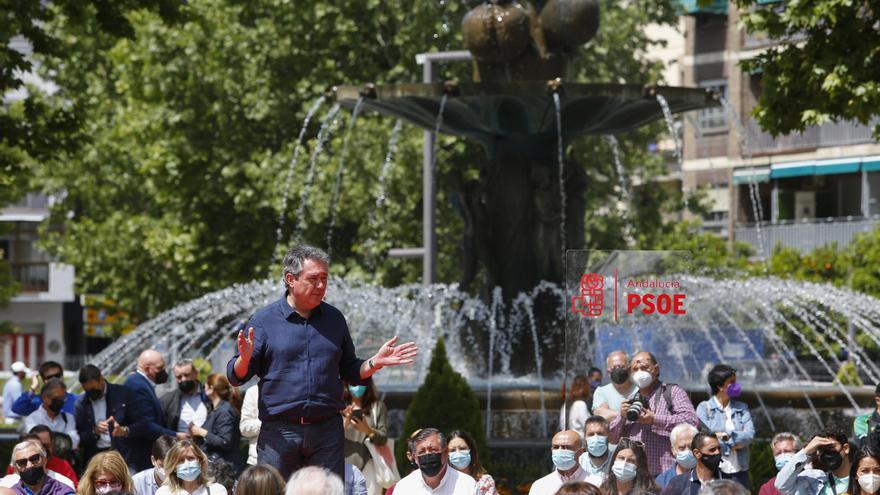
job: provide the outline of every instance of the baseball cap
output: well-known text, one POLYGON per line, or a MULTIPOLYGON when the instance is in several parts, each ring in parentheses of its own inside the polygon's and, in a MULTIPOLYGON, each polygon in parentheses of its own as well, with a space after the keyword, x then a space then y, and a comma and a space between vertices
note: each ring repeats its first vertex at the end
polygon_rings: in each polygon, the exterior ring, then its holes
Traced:
POLYGON ((15 373, 23 372, 28 373, 31 371, 24 363, 20 361, 15 361, 11 366, 11 371, 15 373))

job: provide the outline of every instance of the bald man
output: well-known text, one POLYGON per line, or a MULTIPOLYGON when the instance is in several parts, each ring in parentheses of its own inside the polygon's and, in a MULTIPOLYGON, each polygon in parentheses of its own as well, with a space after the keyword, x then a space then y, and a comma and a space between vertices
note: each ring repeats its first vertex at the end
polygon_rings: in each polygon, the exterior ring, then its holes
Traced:
POLYGON ((179 438, 188 438, 188 433, 179 433, 167 428, 161 406, 155 390, 156 385, 164 384, 168 379, 168 374, 165 368, 165 358, 157 351, 149 349, 141 353, 137 361, 137 369, 125 380, 124 385, 129 391, 130 398, 127 410, 129 421, 129 428, 127 462, 136 471, 141 471, 152 467, 150 455, 153 442, 161 435, 167 435, 179 438))
POLYGON ((596 484, 597 480, 590 477, 580 466, 578 460, 584 451, 582 438, 575 430, 565 430, 555 434, 552 440, 550 452, 552 461, 555 469, 549 474, 534 482, 530 488, 529 495, 554 495, 564 483, 582 481, 596 484))
POLYGON ((619 350, 610 352, 606 359, 606 370, 611 382, 596 389, 593 395, 592 410, 595 415, 601 416, 610 422, 618 416, 622 403, 635 392, 636 388, 629 376, 629 359, 626 353, 619 350))

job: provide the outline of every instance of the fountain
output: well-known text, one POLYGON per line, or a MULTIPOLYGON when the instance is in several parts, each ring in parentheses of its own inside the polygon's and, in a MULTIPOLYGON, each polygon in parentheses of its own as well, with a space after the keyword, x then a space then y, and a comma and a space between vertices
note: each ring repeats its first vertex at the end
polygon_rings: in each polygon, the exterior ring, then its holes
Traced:
MULTIPOLYGON (((326 299, 346 314, 359 355, 368 355, 393 334, 416 342, 427 354, 439 337, 445 337, 452 364, 485 398, 487 432, 490 438, 521 437, 545 438, 555 425, 554 415, 545 413, 561 405, 553 392, 566 377, 559 358, 575 349, 576 369, 601 360, 611 344, 631 350, 639 347, 654 350, 665 364, 664 379, 686 386, 697 400, 705 391, 704 368, 707 363, 725 361, 742 370, 739 379, 750 391, 744 397, 774 406, 790 404, 809 408, 818 424, 824 422, 817 409, 863 405, 866 390, 832 384, 836 358, 826 359, 832 344, 848 350, 862 375, 876 383, 880 372, 860 347, 853 346, 828 313, 839 315, 880 344, 880 300, 839 288, 767 278, 716 280, 704 274, 682 273, 694 296, 694 309, 677 326, 643 332, 650 323, 636 319, 623 324, 598 327, 566 346, 565 322, 570 301, 563 288, 565 250, 581 248, 587 179, 583 169, 563 151, 577 136, 620 133, 671 115, 719 104, 715 95, 700 89, 618 84, 585 84, 567 80, 566 66, 570 54, 594 35, 599 24, 596 0, 547 1, 538 9, 527 2, 495 1, 474 8, 463 20, 465 43, 476 59, 473 82, 336 86, 328 97, 335 100, 321 126, 306 172, 293 234, 302 231, 309 190, 321 151, 336 126, 340 107, 354 109, 349 129, 360 112, 377 111, 430 131, 475 139, 486 149, 479 178, 465 194, 466 230, 475 233, 467 248, 461 284, 411 285, 389 288, 343 279, 332 279, 326 299), (788 337, 810 344, 791 318, 823 328, 832 342, 809 350, 821 367, 808 370, 794 357, 788 337), (477 264, 486 268, 489 294, 471 294, 477 264)), ((281 294, 283 285, 274 278, 226 288, 168 310, 112 344, 92 361, 117 380, 134 369, 136 355, 147 346, 164 351, 168 360, 204 355, 218 371, 234 352, 234 337, 243 319, 281 294)), ((423 379, 430 356, 423 356, 415 366, 385 370, 376 378, 390 407, 399 411, 423 379)), ((382 169, 377 207, 384 201, 384 178, 396 150, 397 124, 382 169)), ((335 203, 342 187, 349 141, 346 135, 333 193, 335 203)), ((622 194, 629 195, 626 179, 619 173, 622 194)), ((309 120, 325 100, 319 99, 308 112, 309 120)), ((775 422, 764 406, 766 423, 775 422)))

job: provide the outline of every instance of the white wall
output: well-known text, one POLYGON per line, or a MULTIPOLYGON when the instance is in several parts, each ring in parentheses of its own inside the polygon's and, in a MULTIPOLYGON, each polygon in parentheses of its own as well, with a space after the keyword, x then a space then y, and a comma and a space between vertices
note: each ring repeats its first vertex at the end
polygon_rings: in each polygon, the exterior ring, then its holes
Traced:
POLYGON ((645 33, 651 40, 665 40, 667 43, 665 47, 656 47, 650 50, 646 55, 648 59, 663 61, 665 67, 664 74, 665 84, 672 86, 679 86, 682 82, 680 59, 684 56, 685 52, 684 27, 684 16, 681 15, 678 27, 676 28, 663 25, 650 25, 646 27, 645 33))
MULTIPOLYGON (((63 302, 13 302, 6 308, 0 309, 0 320, 8 320, 14 324, 24 326, 26 332, 30 333, 34 329, 42 328, 43 340, 43 353, 42 360, 54 360, 64 363, 65 350, 63 334, 63 302)), ((10 346, 4 345, 1 351, 4 358, 3 366, 8 367, 12 362, 6 362, 5 358, 13 357, 8 355, 10 346)), ((32 368, 40 363, 31 362, 29 358, 25 363, 32 368)), ((36 357, 36 351, 31 351, 31 355, 36 357)))

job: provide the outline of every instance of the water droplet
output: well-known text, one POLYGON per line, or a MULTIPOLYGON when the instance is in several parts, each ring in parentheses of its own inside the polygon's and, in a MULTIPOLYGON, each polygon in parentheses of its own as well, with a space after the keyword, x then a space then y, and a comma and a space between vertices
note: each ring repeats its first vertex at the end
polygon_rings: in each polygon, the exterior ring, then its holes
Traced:
POLYGON ((500 15, 496 17, 497 22, 501 22, 503 21, 503 17, 500 15))

